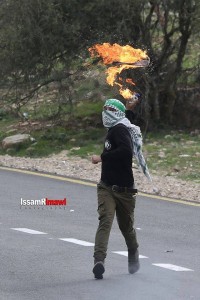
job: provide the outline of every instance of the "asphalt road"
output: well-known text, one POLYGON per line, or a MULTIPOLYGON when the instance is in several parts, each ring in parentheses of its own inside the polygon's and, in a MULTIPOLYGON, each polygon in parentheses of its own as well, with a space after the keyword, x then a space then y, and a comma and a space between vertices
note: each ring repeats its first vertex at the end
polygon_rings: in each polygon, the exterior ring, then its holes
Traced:
POLYGON ((194 206, 185 203, 171 202, 138 195, 135 214, 135 224, 140 245, 141 267, 138 273, 132 275, 128 274, 126 252, 126 246, 115 220, 111 233, 106 264, 106 270, 103 280, 95 280, 92 273, 93 263, 93 248, 94 238, 98 222, 97 215, 97 206, 96 187, 60 180, 15 172, 0 170, 0 245, 1 249, 0 260, 0 300, 55 300, 65 299, 70 300, 114 300, 118 299, 127 300, 179 300, 200 299, 200 205, 194 206), (67 198, 67 204, 65 208, 39 207, 20 207, 20 199, 41 199, 46 197, 50 199, 60 199, 67 198))

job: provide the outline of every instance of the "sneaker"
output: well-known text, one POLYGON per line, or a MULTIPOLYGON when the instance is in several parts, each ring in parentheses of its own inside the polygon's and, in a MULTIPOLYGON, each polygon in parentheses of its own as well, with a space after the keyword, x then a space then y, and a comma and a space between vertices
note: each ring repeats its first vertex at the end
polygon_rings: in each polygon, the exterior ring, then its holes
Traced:
POLYGON ((132 274, 138 271, 140 267, 139 258, 139 251, 137 250, 134 252, 133 252, 129 250, 128 253, 128 269, 130 274, 132 274))
POLYGON ((93 269, 94 277, 96 279, 103 279, 103 274, 105 271, 104 263, 101 261, 97 261, 99 262, 96 262, 93 269))

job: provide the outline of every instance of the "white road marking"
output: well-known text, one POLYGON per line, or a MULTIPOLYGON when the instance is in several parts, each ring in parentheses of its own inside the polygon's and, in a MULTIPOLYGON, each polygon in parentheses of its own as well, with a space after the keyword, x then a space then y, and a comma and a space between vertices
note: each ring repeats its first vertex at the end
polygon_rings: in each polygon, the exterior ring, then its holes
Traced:
POLYGON ((141 228, 138 227, 135 229, 139 230, 143 230, 141 228))
POLYGON ((26 228, 10 228, 14 230, 23 232, 31 234, 48 234, 43 232, 42 232, 30 229, 26 228))
MULTIPOLYGON (((184 271, 194 271, 194 270, 179 266, 171 264, 153 263, 152 265, 167 269, 179 272, 184 271)), ((60 240, 76 244, 84 246, 94 246, 94 243, 89 242, 72 238, 59 238, 59 240, 60 240)), ((13 230, 19 231, 31 234, 48 234, 43 232, 42 232, 26 228, 10 228, 13 230)), ((128 257, 128 251, 112 251, 112 253, 113 253, 128 257)), ((144 258, 148 258, 147 256, 139 255, 140 260, 141 259, 144 258)), ((50 238, 48 239, 52 239, 54 238, 50 238)), ((1 222, 0 224, 2 224, 1 222)))
POLYGON ((94 246, 94 243, 87 242, 82 240, 80 240, 73 238, 58 238, 61 240, 72 243, 84 246, 94 246))
POLYGON ((171 264, 151 264, 153 265, 164 268, 171 270, 180 272, 181 271, 193 271, 195 270, 190 269, 175 265, 171 264))
MULTIPOLYGON (((128 251, 112 251, 112 253, 114 253, 128 257, 128 251)), ((141 255, 139 255, 139 258, 148 258, 148 257, 141 255)))

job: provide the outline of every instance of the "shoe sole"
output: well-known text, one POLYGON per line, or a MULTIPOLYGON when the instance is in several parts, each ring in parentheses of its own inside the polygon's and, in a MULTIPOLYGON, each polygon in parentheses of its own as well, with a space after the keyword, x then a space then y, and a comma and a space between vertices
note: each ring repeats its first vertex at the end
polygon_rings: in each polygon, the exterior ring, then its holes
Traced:
POLYGON ((105 269, 103 263, 99 262, 97 262, 94 267, 93 269, 94 277, 97 279, 103 279, 103 274, 105 271, 105 269))

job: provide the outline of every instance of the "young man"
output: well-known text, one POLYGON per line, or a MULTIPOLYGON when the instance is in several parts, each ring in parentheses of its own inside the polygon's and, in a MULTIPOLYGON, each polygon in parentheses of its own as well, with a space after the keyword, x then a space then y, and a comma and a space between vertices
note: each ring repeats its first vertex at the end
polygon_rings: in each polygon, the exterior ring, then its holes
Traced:
MULTIPOLYGON (((102 163, 101 179, 97 186, 98 202, 99 224, 96 234, 94 252, 94 266, 93 271, 95 279, 102 279, 105 268, 104 263, 106 256, 109 237, 115 213, 116 212, 117 221, 122 234, 123 234, 128 250, 128 269, 130 274, 137 272, 139 268, 139 259, 138 244, 134 227, 133 229, 134 219, 134 211, 137 191, 134 186, 134 179, 132 169, 132 159, 134 152, 134 136, 136 133, 130 122, 126 117, 125 113, 126 109, 124 105, 118 100, 114 99, 110 99, 105 102, 102 114, 103 125, 108 129, 103 152, 101 156, 95 155, 92 156, 92 164, 102 163)), ((139 147, 136 142, 137 149, 139 147)))

